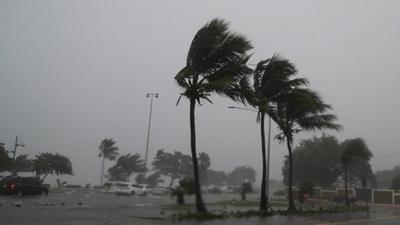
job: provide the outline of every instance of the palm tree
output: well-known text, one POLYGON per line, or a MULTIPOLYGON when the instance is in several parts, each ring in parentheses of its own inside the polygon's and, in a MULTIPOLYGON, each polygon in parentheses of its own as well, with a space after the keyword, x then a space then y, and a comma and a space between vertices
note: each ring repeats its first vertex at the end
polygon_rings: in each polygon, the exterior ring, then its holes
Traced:
POLYGON ((326 113, 327 110, 332 109, 330 105, 324 103, 318 93, 304 87, 296 87, 285 94, 279 97, 278 103, 275 109, 271 110, 270 116, 277 124, 281 131, 282 132, 275 137, 282 141, 286 140, 288 151, 289 172, 288 181, 288 189, 289 205, 288 210, 291 211, 295 210, 292 190, 293 180, 293 162, 292 149, 295 134, 301 131, 308 131, 330 129, 336 130, 341 128, 341 126, 332 122, 336 119, 336 116, 326 113))
POLYGON ((352 139, 344 141, 341 145, 343 150, 341 160, 343 167, 344 173, 345 195, 345 204, 350 207, 350 204, 348 196, 348 171, 349 167, 353 164, 359 163, 363 163, 367 162, 371 159, 372 155, 371 151, 368 148, 363 139, 359 138, 355 138, 357 139, 352 139))
POLYGON ((276 108, 276 104, 281 100, 281 96, 287 93, 295 87, 307 84, 307 80, 303 78, 294 78, 297 71, 294 65, 287 60, 282 58, 275 54, 274 56, 268 59, 260 61, 257 65, 253 73, 253 87, 250 86, 248 81, 244 80, 241 82, 242 94, 248 103, 258 111, 257 117, 257 121, 260 122, 261 136, 262 167, 262 175, 260 203, 259 211, 267 211, 268 199, 266 188, 266 159, 265 136, 265 116, 273 113, 273 109, 276 108))
POLYGON ((129 180, 129 177, 135 172, 145 172, 146 170, 144 159, 143 161, 138 153, 131 155, 133 154, 129 153, 127 154, 119 157, 116 164, 108 170, 110 175, 111 175, 111 178, 123 179, 124 180, 129 180))
POLYGON ((115 160, 118 154, 118 147, 115 146, 115 142, 116 143, 112 138, 110 139, 105 138, 101 143, 99 147, 100 152, 98 156, 98 157, 102 157, 101 177, 100 182, 101 186, 103 184, 104 170, 105 163, 105 159, 114 160, 115 160))
POLYGON ((216 93, 220 95, 226 96, 236 101, 242 100, 239 88, 239 83, 243 77, 250 74, 251 69, 246 66, 247 61, 249 60, 250 56, 246 54, 252 47, 249 41, 244 37, 238 34, 233 33, 228 30, 228 24, 224 21, 220 19, 213 19, 199 30, 196 34, 192 42, 187 56, 186 65, 175 77, 176 82, 183 90, 178 100, 177 105, 183 96, 189 99, 190 113, 191 152, 193 165, 196 200, 196 207, 198 212, 207 212, 206 208, 202 199, 200 185, 196 146, 195 115, 195 108, 197 102, 200 106, 204 100, 212 103, 209 97, 212 93, 216 93))

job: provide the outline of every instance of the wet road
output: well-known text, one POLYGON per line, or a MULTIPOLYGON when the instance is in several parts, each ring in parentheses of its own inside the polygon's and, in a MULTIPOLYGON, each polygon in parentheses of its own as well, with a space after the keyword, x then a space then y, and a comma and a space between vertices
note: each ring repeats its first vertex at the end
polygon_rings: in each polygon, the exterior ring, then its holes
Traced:
MULTIPOLYGON (((276 216, 265 218, 230 219, 207 221, 189 221, 180 222, 171 220, 171 214, 176 213, 176 209, 173 208, 175 201, 168 196, 147 196, 143 197, 135 196, 116 196, 112 194, 107 194, 95 192, 80 192, 69 191, 64 193, 52 193, 48 196, 31 196, 27 197, 4 196, 0 196, 0 224, 3 225, 52 225, 56 224, 65 225, 100 225, 161 224, 165 225, 172 224, 191 224, 212 225, 231 224, 233 225, 256 224, 270 225, 275 224, 290 225, 311 224, 315 225, 338 224, 377 224, 379 225, 400 224, 400 209, 382 208, 373 208, 371 212, 371 217, 367 218, 365 213, 333 214, 306 216, 276 216), (16 207, 15 204, 21 204, 21 207, 16 207)), ((205 195, 205 202, 211 202, 230 199, 237 197, 232 195, 205 195)), ((209 206, 209 210, 218 210, 224 206, 209 206)), ((186 202, 193 202, 193 197, 189 197, 186 202)))

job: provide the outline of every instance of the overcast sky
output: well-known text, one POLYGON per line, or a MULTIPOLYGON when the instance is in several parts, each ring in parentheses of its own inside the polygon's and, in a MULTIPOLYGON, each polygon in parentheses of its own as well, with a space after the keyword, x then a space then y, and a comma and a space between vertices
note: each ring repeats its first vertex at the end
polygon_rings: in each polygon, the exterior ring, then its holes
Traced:
MULTIPOLYGON (((195 32, 209 20, 217 16, 229 21, 232 30, 244 34, 254 45, 252 63, 279 53, 297 66, 300 76, 309 78, 312 88, 320 92, 326 102, 330 103, 344 128, 340 133, 327 131, 341 140, 359 137, 364 138, 375 156, 372 162, 374 170, 388 169, 400 164, 399 138, 400 114, 399 102, 400 16, 400 1, 323 1, 319 0, 311 1, 203 1, 53 1, 22 1, 0 0, 0 141, 11 147, 17 134, 27 146, 17 153, 29 153, 31 157, 40 152, 57 152, 71 158, 76 176, 64 178, 73 183, 98 183, 101 161, 97 157, 100 140, 114 137, 122 153, 139 153, 144 155, 150 102, 145 96, 147 92, 158 92, 161 96, 154 101, 150 147, 150 158, 158 149, 177 150, 189 154, 189 108, 186 99, 179 106, 175 104, 180 92, 173 78, 184 65, 188 49, 195 32)), ((214 104, 205 104, 196 111, 198 150, 206 152, 212 157, 212 168, 227 171, 238 165, 249 165, 260 171, 261 159, 259 130, 255 113, 226 108, 233 102, 213 95, 214 104)), ((287 148, 274 141, 272 145, 271 178, 281 179, 281 166, 287 148)), ((296 144, 303 138, 309 138, 320 133, 307 133, 296 136, 296 144)))

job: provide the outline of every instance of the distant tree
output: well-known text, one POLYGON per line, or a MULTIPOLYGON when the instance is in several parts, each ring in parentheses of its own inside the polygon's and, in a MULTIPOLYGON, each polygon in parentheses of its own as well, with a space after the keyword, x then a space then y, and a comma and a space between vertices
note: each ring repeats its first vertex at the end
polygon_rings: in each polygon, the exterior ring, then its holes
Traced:
POLYGON ((392 182, 399 173, 400 175, 400 166, 397 166, 392 169, 390 169, 378 171, 375 174, 377 186, 377 188, 392 188, 392 182))
POLYGON ((253 183, 256 182, 256 170, 249 166, 239 166, 235 168, 234 168, 232 172, 228 174, 228 184, 231 185, 239 186, 243 184, 246 179, 249 183, 253 183))
POLYGON ((127 154, 119 157, 115 165, 108 170, 110 176, 110 180, 123 180, 128 181, 130 176, 134 173, 141 173, 146 171, 145 164, 143 160, 141 159, 139 154, 135 154, 131 155, 131 153, 127 154))
POLYGON ((63 175, 73 175, 73 170, 72 165, 69 159, 69 158, 66 157, 57 153, 55 154, 49 153, 45 152, 47 153, 41 153, 37 154, 35 159, 33 161, 33 169, 36 173, 37 176, 42 176, 40 180, 44 181, 46 177, 50 174, 54 174, 58 176, 63 175))
POLYGON ((210 169, 208 169, 207 172, 207 179, 204 183, 207 185, 213 185, 220 186, 226 184, 228 180, 228 175, 223 171, 218 171, 210 169))
POLYGON ((154 159, 152 164, 154 170, 162 174, 162 175, 170 177, 169 187, 172 187, 174 180, 183 178, 188 176, 192 173, 192 169, 191 156, 183 154, 179 151, 175 151, 172 153, 167 152, 163 150, 159 150, 156 155, 154 159))
MULTIPOLYGON (((210 158, 208 154, 204 152, 200 152, 198 155, 199 171, 199 173, 200 181, 205 182, 207 182, 207 171, 210 166, 211 166, 211 162, 210 158)), ((192 172, 191 174, 193 174, 192 172)))
POLYGON ((7 151, 6 150, 5 145, 4 143, 0 143, 0 172, 6 171, 10 169, 12 164, 12 158, 10 158, 7 151))
POLYGON ((150 187, 154 187, 161 183, 165 181, 161 178, 161 174, 159 172, 155 172, 146 177, 145 176, 144 174, 138 174, 135 179, 137 184, 146 184, 150 186, 150 187))
POLYGON ((228 97, 236 101, 241 99, 239 88, 239 84, 242 78, 250 74, 251 70, 246 64, 250 57, 247 53, 252 47, 249 41, 244 37, 238 34, 229 31, 228 23, 220 19, 213 19, 199 30, 196 34, 193 39, 186 58, 186 65, 175 77, 176 82, 183 90, 179 99, 183 96, 189 100, 190 110, 190 129, 191 151, 195 192, 196 196, 196 208, 198 212, 206 212, 207 210, 202 198, 199 171, 197 159, 195 119, 195 108, 197 104, 202 105, 203 101, 211 102, 210 95, 214 93, 228 97))
POLYGON ((98 157, 102 157, 102 162, 101 173, 100 184, 102 185, 103 183, 104 173, 105 159, 112 160, 110 161, 115 160, 119 153, 118 152, 119 148, 115 146, 116 142, 111 138, 112 139, 107 139, 102 140, 100 144, 99 149, 100 153, 99 153, 98 157))
MULTIPOLYGON (((182 179, 186 177, 193 178, 193 171, 192 160, 190 156, 177 151, 170 153, 163 150, 159 150, 156 155, 154 159, 152 164, 154 170, 165 176, 171 177, 169 187, 171 187, 176 179, 182 179)), ((198 163, 199 176, 202 181, 205 181, 207 178, 207 169, 211 166, 210 158, 208 154, 204 152, 200 152, 197 159, 198 163)))
POLYGON ((15 160, 15 171, 18 172, 28 172, 33 171, 33 160, 29 159, 28 158, 28 154, 22 154, 18 156, 17 156, 15 160))
POLYGON ((400 189, 400 173, 397 175, 396 175, 392 182, 392 184, 391 188, 397 191, 398 190, 400 189))
MULTIPOLYGON (((365 160, 357 160, 359 161, 354 161, 352 164, 348 165, 348 172, 347 170, 348 176, 348 182, 352 183, 354 185, 362 185, 362 182, 364 178, 366 179, 367 183, 369 183, 372 187, 376 186, 376 177, 373 173, 371 165, 369 161, 365 160)), ((344 173, 344 170, 341 172, 344 173)))
MULTIPOLYGON (((331 185, 336 182, 336 181, 342 172, 340 166, 340 160, 342 153, 340 145, 337 139, 333 136, 322 135, 321 137, 313 137, 312 139, 302 140, 298 146, 293 149, 293 185, 299 186, 302 183, 311 183, 316 186, 326 187, 331 185)), ((287 156, 286 156, 282 170, 284 184, 288 185, 288 179, 289 161, 287 156)))
POLYGON ((345 194, 345 202, 348 207, 350 204, 348 196, 348 177, 349 167, 358 163, 367 162, 371 159, 372 155, 371 151, 368 148, 363 139, 359 138, 355 138, 357 139, 352 139, 344 141, 341 145, 342 145, 343 151, 341 158, 341 160, 343 167, 344 174, 345 194))

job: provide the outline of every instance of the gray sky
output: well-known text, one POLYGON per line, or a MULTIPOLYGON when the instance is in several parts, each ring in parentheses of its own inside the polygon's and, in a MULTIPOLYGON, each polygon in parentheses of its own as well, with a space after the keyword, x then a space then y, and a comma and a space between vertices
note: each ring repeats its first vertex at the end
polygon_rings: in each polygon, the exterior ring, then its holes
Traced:
MULTIPOLYGON (((179 150, 189 154, 189 113, 188 102, 184 100, 177 108, 175 104, 180 91, 172 78, 184 65, 188 48, 196 31, 213 17, 220 17, 230 22, 232 30, 245 34, 255 46, 252 64, 277 52, 297 65, 300 76, 310 79, 312 88, 318 90, 327 102, 333 105, 334 112, 345 129, 339 133, 327 132, 338 137, 340 141, 350 138, 363 137, 376 157, 372 161, 374 170, 390 168, 399 164, 398 131, 400 110, 398 96, 400 45, 400 1, 303 1, 143 1, 22 1, 0 0, 0 141, 11 146, 17 134, 27 146, 18 153, 29 153, 32 157, 39 152, 58 152, 71 158, 76 176, 65 178, 72 183, 99 183, 100 160, 97 156, 99 142, 105 138, 114 138, 123 153, 130 152, 144 154, 145 150, 149 103, 149 99, 145 98, 146 92, 159 92, 161 97, 154 102, 153 120, 150 147, 151 159, 157 149, 179 150)), ((212 168, 230 170, 237 165, 250 165, 259 170, 261 163, 259 129, 252 112, 226 109, 232 102, 215 96, 213 105, 207 104, 197 109, 197 124, 198 150, 207 152, 212 158, 212 168)), ((271 177, 281 179, 281 164, 287 149, 275 141, 272 145, 271 177)), ((300 139, 311 137, 319 133, 308 133, 297 136, 297 144, 300 139)))

